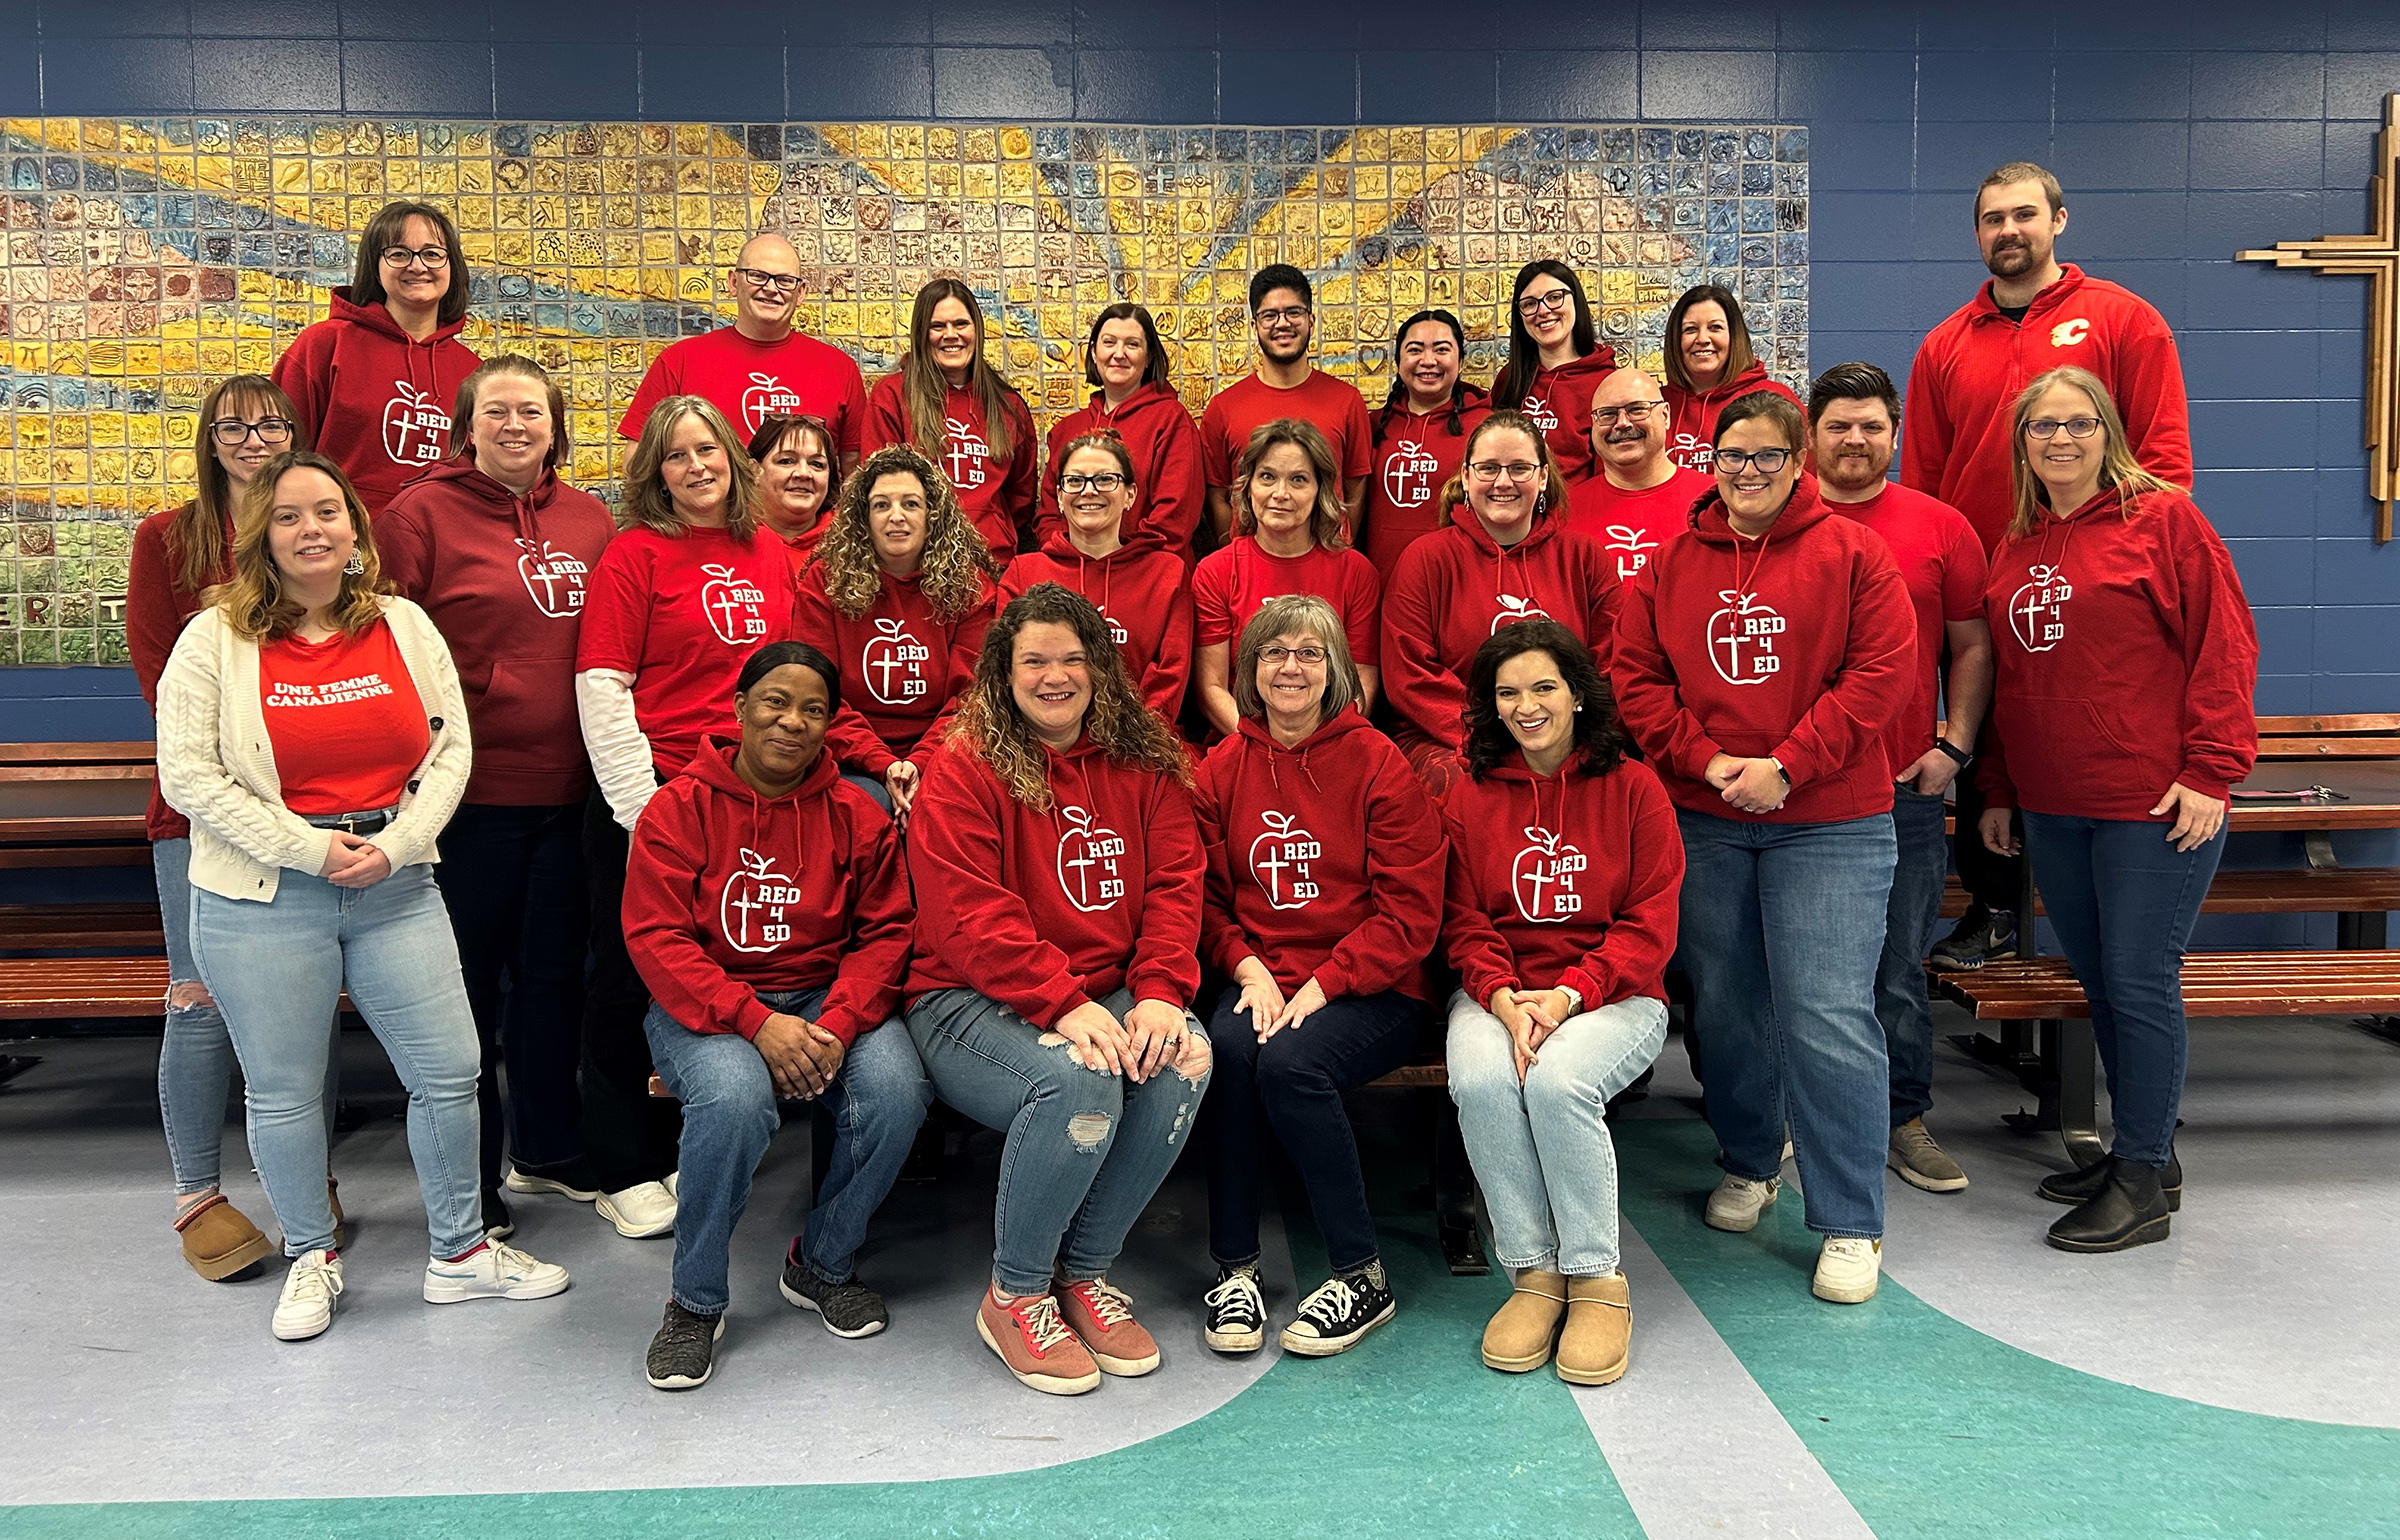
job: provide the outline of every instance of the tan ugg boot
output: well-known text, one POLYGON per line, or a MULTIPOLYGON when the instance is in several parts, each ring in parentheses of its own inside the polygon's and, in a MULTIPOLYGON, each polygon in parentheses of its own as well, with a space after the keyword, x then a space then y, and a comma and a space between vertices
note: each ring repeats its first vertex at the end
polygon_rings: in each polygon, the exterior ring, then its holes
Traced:
POLYGON ((275 1248, 250 1220, 221 1195, 214 1195, 175 1223, 187 1263, 204 1279, 221 1282, 266 1259, 275 1248))
POLYGON ((1488 1324, 1482 1340, 1482 1359, 1487 1366, 1508 1373, 1527 1373, 1549 1361, 1567 1308, 1569 1280, 1557 1272, 1529 1269, 1516 1275, 1514 1291, 1488 1324))
POLYGON ((1557 1373, 1562 1380, 1578 1385, 1602 1385, 1614 1382, 1626 1372, 1629 1359, 1631 1324, 1628 1281, 1620 1272, 1604 1277, 1574 1277, 1566 1280, 1569 1299, 1566 1321, 1557 1350, 1557 1373))

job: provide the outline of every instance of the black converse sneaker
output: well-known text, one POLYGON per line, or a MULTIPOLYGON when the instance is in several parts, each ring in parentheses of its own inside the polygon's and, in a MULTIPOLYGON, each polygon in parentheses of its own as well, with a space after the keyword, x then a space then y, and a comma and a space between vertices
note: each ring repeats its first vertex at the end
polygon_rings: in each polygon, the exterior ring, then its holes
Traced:
POLYGON ((1264 1340, 1264 1311, 1258 1268, 1253 1264, 1221 1267, 1218 1283, 1203 1296, 1208 1315, 1204 1339, 1210 1348, 1222 1353, 1248 1353, 1262 1348, 1264 1340))
POLYGON ((1368 1332, 1390 1320, 1397 1309, 1381 1262, 1371 1262, 1359 1272, 1334 1276, 1300 1303, 1296 1319, 1279 1334, 1284 1351, 1301 1356, 1320 1357, 1340 1354, 1357 1344, 1368 1332))
POLYGON ((650 1385, 661 1390, 686 1390, 705 1384, 713 1372, 713 1349, 724 1333, 723 1314, 711 1316, 692 1312, 670 1299, 660 1327, 646 1354, 646 1376, 650 1385))
POLYGON ((781 1294, 793 1305, 819 1315, 827 1330, 838 1337, 855 1340, 882 1332, 889 1323, 888 1309, 882 1295, 858 1282, 856 1278, 839 1284, 826 1284, 799 1259, 797 1240, 787 1255, 779 1286, 781 1294))

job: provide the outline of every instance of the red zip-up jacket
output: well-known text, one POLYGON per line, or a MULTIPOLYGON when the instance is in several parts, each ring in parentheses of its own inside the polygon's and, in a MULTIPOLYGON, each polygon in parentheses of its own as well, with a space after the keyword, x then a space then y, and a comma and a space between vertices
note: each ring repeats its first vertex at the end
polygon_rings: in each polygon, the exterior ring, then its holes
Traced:
POLYGON ((1386 405, 1371 414, 1372 463, 1364 507, 1364 533, 1355 543, 1387 583, 1395 572, 1400 554, 1417 539, 1442 527, 1440 500, 1444 484, 1459 473, 1465 442, 1491 409, 1487 393, 1461 380, 1455 391, 1457 432, 1451 431, 1452 407, 1418 415, 1402 405, 1386 405))
POLYGON ((1138 478, 1135 497, 1124 518, 1120 536, 1130 543, 1145 534, 1190 566, 1197 558, 1192 546, 1193 534, 1206 511, 1206 488, 1197 426, 1178 396, 1165 384, 1151 383, 1136 388, 1112 413, 1106 408, 1104 392, 1094 390, 1088 405, 1058 422, 1049 432, 1047 465, 1041 485, 1039 518, 1043 537, 1064 526, 1057 495, 1065 447, 1076 438, 1101 430, 1115 431, 1124 442, 1138 478))
MULTIPOLYGON (((951 482, 961 508, 1002 563, 1032 542, 1036 518, 1038 434, 1023 397, 1010 388, 1003 395, 1009 445, 1005 462, 991 454, 989 429, 979 398, 972 390, 948 389, 945 394, 942 454, 934 458, 937 466, 951 482)), ((916 444, 908 417, 905 378, 897 372, 880 379, 868 394, 863 449, 864 455, 891 444, 916 444)))
POLYGON ((443 324, 423 343, 412 338, 381 304, 353 304, 348 285, 331 290, 329 318, 303 328, 272 368, 272 379, 292 401, 300 425, 316 448, 342 467, 371 514, 379 512, 410 479, 448 458, 456 389, 482 360, 457 338, 465 320, 443 324))
POLYGON ((2112 393, 2138 463, 2160 478, 2189 489, 2193 472, 2187 397, 2173 334, 2161 314, 2136 294, 2067 263, 2060 279, 2036 295, 2022 322, 2013 322, 1994 305, 1988 282, 1961 308, 1926 335, 1911 366, 1903 421, 1902 482, 1962 511, 1990 551, 2014 516, 2011 426, 2015 399, 2033 378, 2054 366, 2072 364, 2093 372, 2112 393))
POLYGON ((1784 511, 1759 542, 1736 537, 1717 495, 1695 507, 1689 529, 1668 543, 1621 590, 1611 671, 1620 714, 1678 807, 1729 819, 1787 823, 1832 822, 1888 813, 1894 800, 1882 735, 1915 690, 1917 623, 1911 595, 1885 541, 1865 524, 1831 516, 1810 478, 1802 477, 1784 511), (1707 763, 1719 753, 1779 759, 1792 783, 1782 808, 1762 816, 1739 812, 1703 779, 1707 763))
POLYGON ((905 870, 892 823, 868 795, 843 780, 831 757, 821 752, 796 789, 772 800, 761 797, 734 769, 738 740, 711 735, 681 774, 662 787, 645 808, 632 840, 625 883, 624 931, 627 950, 655 1001, 688 1031, 754 1036, 771 1013, 757 993, 829 989, 816 1021, 848 1046, 892 1017, 908 967, 912 918, 905 870))
MULTIPOLYGON (((159 681, 186 622, 203 607, 200 595, 210 583, 222 581, 231 570, 231 541, 228 527, 222 556, 201 589, 185 589, 178 584, 166 537, 168 527, 192 505, 148 515, 137 528, 130 553, 126 620, 128 650, 144 700, 155 709, 159 681)), ((164 801, 154 777, 145 814, 145 833, 150 842, 190 838, 190 821, 164 801)))
POLYGON ((2187 496, 2162 492, 2136 494, 2128 510, 2112 489, 2029 537, 2004 539, 1993 557, 1984 606, 1997 657, 1994 704, 2000 730, 1979 763, 1988 805, 2077 817, 2145 821, 2173 782, 2220 801, 2250 772, 2256 757, 2255 683, 2258 647, 2250 609, 2225 544, 2187 496))
POLYGON ((462 459, 423 474, 399 493, 373 526, 383 574, 396 591, 424 607, 449 645, 464 689, 478 749, 464 801, 513 806, 558 806, 582 801, 591 785, 574 688, 575 664, 588 577, 615 532, 613 518, 598 500, 545 472, 527 494, 518 497, 462 459))
POLYGON ((1519 410, 1542 430, 1555 464, 1570 486, 1597 472, 1590 437, 1591 399, 1598 385, 1616 366, 1612 348, 1603 342, 1590 353, 1554 369, 1538 367, 1521 401, 1503 399, 1496 375, 1490 400, 1492 410, 1519 410))
POLYGON ((1462 772, 1451 778, 1440 803, 1449 849, 1443 928, 1444 949, 1470 998, 1483 1006, 1499 988, 1539 990, 1572 986, 1590 1009, 1636 996, 1664 999, 1663 973, 1675 949, 1685 856, 1672 804, 1652 770, 1632 760, 1596 775, 1574 753, 1553 777, 1536 777, 1515 754, 1477 781, 1462 772))
POLYGON ((1723 407, 1740 396, 1763 389, 1804 407, 1805 403, 1787 387, 1768 378, 1764 365, 1755 362, 1730 380, 1704 390, 1689 390, 1665 382, 1660 389, 1671 413, 1666 453, 1679 467, 1709 474, 1713 464, 1713 443, 1716 424, 1723 407))
POLYGON ((1204 864, 1190 793, 1170 774, 1114 760, 1086 737, 1064 754, 1043 750, 1051 806, 1037 809, 1017 801, 976 751, 948 742, 931 758, 913 806, 906 852, 918 905, 914 961, 906 991, 909 1004, 938 989, 972 988, 1046 1031, 1064 1014, 1121 989, 1188 1009, 1200 984, 1198 955, 1204 864))
POLYGON ((1560 621, 1598 654, 1605 666, 1617 582, 1605 553, 1592 538, 1568 528, 1567 509, 1545 510, 1516 546, 1498 546, 1466 502, 1452 508, 1450 526, 1417 540, 1403 555, 1384 596, 1382 611, 1381 685, 1399 720, 1395 738, 1419 768, 1430 752, 1457 750, 1463 742, 1465 676, 1477 647, 1504 623, 1544 616, 1560 621))
POLYGON ((1085 557, 1062 528, 1047 531, 1040 550, 1015 557, 999 581, 999 607, 1041 582, 1056 582, 1088 598, 1107 620, 1128 672, 1145 702, 1173 723, 1181 708, 1192 665, 1194 626, 1189 570, 1177 554, 1158 548, 1146 534, 1104 557, 1085 557))
POLYGON ((842 704, 825 742, 845 768, 880 777, 898 759, 906 757, 925 769, 920 747, 931 748, 957 699, 971 682, 977 657, 994 612, 993 590, 987 581, 975 606, 948 621, 938 616, 920 588, 918 573, 902 578, 881 572, 881 594, 867 614, 853 620, 832 605, 823 564, 810 564, 799 574, 792 635, 834 659, 842 681, 842 704))
POLYGON ((1396 990, 1421 1000, 1426 994, 1423 966, 1438 938, 1445 855, 1440 822, 1403 754, 1352 707, 1322 725, 1297 747, 1282 747, 1259 719, 1243 718, 1239 733, 1214 747, 1199 771, 1194 798, 1209 865, 1202 942, 1209 963, 1228 976, 1246 956, 1258 956, 1288 996, 1313 977, 1328 999, 1396 990))

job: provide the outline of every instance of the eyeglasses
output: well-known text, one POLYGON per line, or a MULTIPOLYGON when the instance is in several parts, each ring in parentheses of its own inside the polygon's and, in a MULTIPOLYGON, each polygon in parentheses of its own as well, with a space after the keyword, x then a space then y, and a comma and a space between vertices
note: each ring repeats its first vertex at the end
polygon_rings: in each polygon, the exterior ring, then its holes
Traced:
POLYGON ((397 269, 405 269, 419 264, 429 271, 439 271, 446 267, 451 259, 449 253, 441 247, 414 249, 403 246, 392 246, 381 251, 380 260, 384 266, 397 269))
POLYGON ((1279 324, 1299 324, 1310 317, 1311 311, 1306 306, 1290 306, 1277 309, 1262 309, 1254 313, 1254 324, 1268 326, 1279 324))
POLYGON ((1478 461, 1468 465, 1465 470, 1479 481, 1494 482, 1504 478, 1512 482, 1525 482, 1536 478, 1543 468, 1538 464, 1525 462, 1478 461))
POLYGON ((1270 666, 1279 667, 1288 661, 1295 661, 1304 666, 1316 666, 1327 662, 1328 654, 1324 648, 1313 646, 1290 648, 1277 644, 1262 646, 1258 654, 1259 661, 1270 666))
POLYGON ((1592 421, 1603 425, 1622 420, 1629 424, 1645 423, 1653 410, 1665 406, 1662 399, 1646 402, 1629 403, 1615 408, 1593 408, 1592 421))
POLYGON ((796 292, 802 280, 799 274, 778 273, 747 267, 737 267, 730 270, 737 276, 745 280, 756 290, 773 293, 796 292))
POLYGON ((1567 308, 1572 300, 1572 290, 1562 287, 1544 293, 1524 296, 1518 301, 1517 308, 1520 314, 1530 316, 1537 314, 1554 313, 1567 308))
POLYGON ((263 444, 282 444, 292 437, 295 425, 290 421, 277 418, 266 418, 253 423, 232 419, 221 419, 211 424, 211 437, 219 444, 229 447, 240 446, 254 433, 263 444))
POLYGON ((1782 470, 1792 457, 1792 450, 1779 448, 1748 452, 1737 450, 1719 449, 1714 452, 1713 463, 1736 474, 1753 468, 1763 474, 1772 475, 1782 470))
POLYGON ((1061 476, 1059 483, 1061 491, 1070 495, 1076 495, 1089 491, 1104 494, 1113 493, 1126 484, 1127 478, 1117 472, 1105 473, 1068 473, 1061 476))
POLYGON ((2025 426, 2025 433, 2034 439, 2044 441, 2051 440, 2061 428, 2065 429, 2070 438, 2078 440, 2091 438, 2100 426, 2100 419, 2090 416, 2080 416, 2063 420, 2040 418, 2029 421, 2025 426))

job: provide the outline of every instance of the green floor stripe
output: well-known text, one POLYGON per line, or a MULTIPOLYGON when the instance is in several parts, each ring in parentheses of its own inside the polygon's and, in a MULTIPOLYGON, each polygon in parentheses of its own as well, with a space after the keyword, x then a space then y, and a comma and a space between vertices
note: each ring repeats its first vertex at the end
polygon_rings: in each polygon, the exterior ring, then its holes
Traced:
MULTIPOLYGON (((2279 1418, 2212 1407, 2086 1375, 1995 1340, 1944 1315, 1887 1279, 1875 1300, 1856 1308, 1823 1305, 1807 1289, 1819 1241, 1803 1227, 1800 1194, 1791 1191, 1749 1237, 1709 1231, 1701 1220, 1701 1197, 1714 1180, 1714 1140, 1703 1122, 1676 1119, 1619 1124, 1623 1210, 1881 1540, 2148 1540, 2152 1537, 2259 1537, 2355 1540, 2400 1535, 2400 1432, 2279 1418)), ((2254 1309, 2273 1308, 2266 1278, 2254 1309)))

